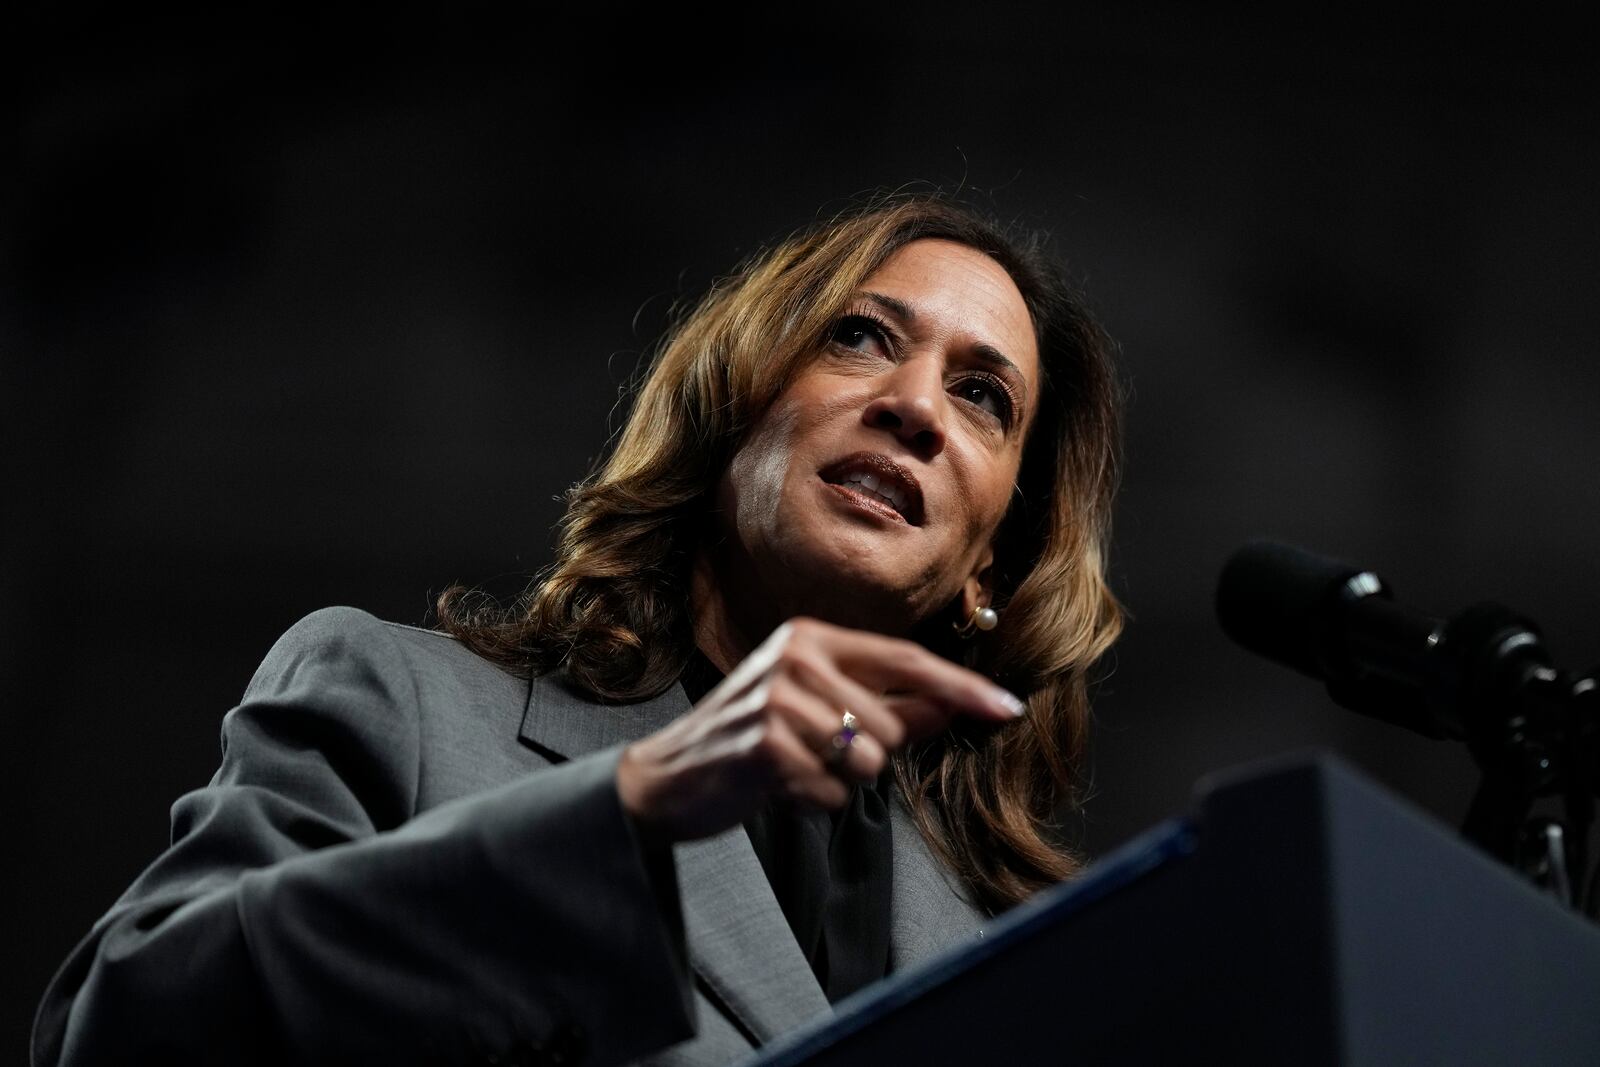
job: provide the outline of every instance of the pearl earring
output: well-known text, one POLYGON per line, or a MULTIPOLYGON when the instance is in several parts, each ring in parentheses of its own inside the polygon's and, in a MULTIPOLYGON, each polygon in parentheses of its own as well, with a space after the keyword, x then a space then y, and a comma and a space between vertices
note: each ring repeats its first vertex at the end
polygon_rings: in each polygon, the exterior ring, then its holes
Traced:
POLYGON ((953 627, 962 638, 972 638, 976 631, 992 631, 998 625, 999 617, 997 610, 985 606, 975 609, 965 624, 952 623, 953 627))

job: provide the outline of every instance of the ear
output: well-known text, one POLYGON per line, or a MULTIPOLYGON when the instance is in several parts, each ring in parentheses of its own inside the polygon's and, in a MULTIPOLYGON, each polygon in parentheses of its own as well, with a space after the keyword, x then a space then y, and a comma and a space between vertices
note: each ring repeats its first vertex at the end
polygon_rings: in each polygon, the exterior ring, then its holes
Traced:
POLYGON ((964 582, 960 602, 961 620, 966 620, 979 608, 989 606, 993 595, 993 573, 994 553, 992 545, 986 545, 976 560, 972 572, 964 582))

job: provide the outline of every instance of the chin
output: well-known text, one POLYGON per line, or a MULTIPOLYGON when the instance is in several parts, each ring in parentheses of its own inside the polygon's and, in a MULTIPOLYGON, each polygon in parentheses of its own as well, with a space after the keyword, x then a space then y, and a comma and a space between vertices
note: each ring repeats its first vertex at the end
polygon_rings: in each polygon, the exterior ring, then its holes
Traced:
POLYGON ((851 544, 849 539, 837 539, 828 552, 805 554, 805 558, 791 560, 785 569, 789 579, 789 602, 795 606, 792 615, 806 615, 846 627, 897 635, 909 634, 941 602, 929 603, 926 596, 928 586, 924 576, 910 576, 884 565, 890 562, 886 557, 900 553, 851 544))

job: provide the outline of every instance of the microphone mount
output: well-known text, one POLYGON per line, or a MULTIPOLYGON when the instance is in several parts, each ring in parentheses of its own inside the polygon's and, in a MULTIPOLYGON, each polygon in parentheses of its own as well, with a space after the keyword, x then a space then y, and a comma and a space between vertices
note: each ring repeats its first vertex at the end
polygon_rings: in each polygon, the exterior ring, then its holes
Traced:
POLYGON ((1595 912, 1600 872, 1591 880, 1586 902, 1582 890, 1596 794, 1600 794, 1600 667, 1581 675, 1555 668, 1536 623, 1502 605, 1485 601, 1442 620, 1397 603, 1389 586, 1374 573, 1282 545, 1256 541, 1237 551, 1224 568, 1216 597, 1222 629, 1245 647, 1324 681, 1330 697, 1340 705, 1431 737, 1465 742, 1482 775, 1462 828, 1465 836, 1571 904, 1595 912), (1532 816, 1537 800, 1559 796, 1565 820, 1532 816))

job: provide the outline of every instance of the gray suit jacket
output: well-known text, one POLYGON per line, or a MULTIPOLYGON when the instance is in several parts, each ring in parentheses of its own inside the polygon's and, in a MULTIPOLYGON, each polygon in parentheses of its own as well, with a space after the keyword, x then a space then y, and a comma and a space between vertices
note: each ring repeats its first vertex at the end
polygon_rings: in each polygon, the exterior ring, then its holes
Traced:
MULTIPOLYGON (((173 805, 172 845, 129 889, 65 963, 46 994, 35 1027, 34 1062, 559 1062, 706 1065, 734 1062, 771 1038, 830 1011, 742 829, 652 855, 641 848, 615 794, 614 774, 621 747, 689 709, 681 687, 634 706, 597 705, 553 679, 518 680, 438 633, 384 623, 353 609, 332 608, 309 615, 280 639, 223 725, 223 763, 212 782, 173 805)), ((891 958, 895 969, 979 932, 983 917, 926 849, 902 805, 895 804, 891 958)))

